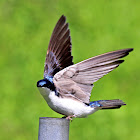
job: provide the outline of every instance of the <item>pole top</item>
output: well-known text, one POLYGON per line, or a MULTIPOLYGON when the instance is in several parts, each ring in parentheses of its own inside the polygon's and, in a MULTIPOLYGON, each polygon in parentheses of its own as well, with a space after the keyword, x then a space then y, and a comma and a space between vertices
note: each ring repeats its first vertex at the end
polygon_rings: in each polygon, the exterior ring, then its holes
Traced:
POLYGON ((56 118, 44 117, 40 117, 39 120, 39 140, 68 140, 69 138, 69 125, 70 121, 64 118, 56 118))

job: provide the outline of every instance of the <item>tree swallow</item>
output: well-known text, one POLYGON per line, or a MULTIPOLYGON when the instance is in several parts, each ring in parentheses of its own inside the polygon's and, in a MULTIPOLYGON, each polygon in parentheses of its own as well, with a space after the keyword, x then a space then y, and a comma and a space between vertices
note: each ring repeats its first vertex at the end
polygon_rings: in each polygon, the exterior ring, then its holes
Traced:
POLYGON ((63 14, 58 21, 54 29, 50 40, 46 57, 44 72, 44 79, 38 81, 37 86, 41 94, 44 98, 51 109, 63 115, 67 119, 72 120, 73 117, 78 117, 80 118, 85 117, 99 110, 106 109, 114 109, 119 108, 123 105, 127 105, 123 101, 119 99, 109 100, 102 100, 94 101, 90 102, 91 91, 94 85, 92 85, 102 77, 110 72, 114 69, 118 67, 125 60, 119 60, 127 55, 134 49, 131 48, 114 51, 93 57, 83 61, 76 64, 73 63, 73 57, 71 54, 71 46, 72 46, 71 42, 70 31, 68 27, 68 23, 66 23, 66 18, 63 14))

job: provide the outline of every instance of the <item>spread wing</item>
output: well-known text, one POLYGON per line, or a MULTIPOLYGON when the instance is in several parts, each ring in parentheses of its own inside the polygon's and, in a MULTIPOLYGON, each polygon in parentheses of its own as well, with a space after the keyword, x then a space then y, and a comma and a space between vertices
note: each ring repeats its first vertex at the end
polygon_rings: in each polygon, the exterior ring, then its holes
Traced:
POLYGON ((44 78, 51 78, 59 71, 73 64, 72 59, 74 58, 71 55, 71 42, 70 31, 68 27, 68 23, 66 23, 66 17, 62 15, 60 19, 58 21, 53 31, 49 44, 47 52, 45 64, 44 71, 44 78))
POLYGON ((120 58, 122 58, 128 55, 130 51, 134 50, 130 48, 131 49, 124 49, 111 52, 107 53, 94 57, 91 58, 76 64, 68 67, 59 72, 54 76, 53 81, 56 87, 57 92, 60 93, 61 96, 66 96, 75 98, 85 103, 89 103, 90 95, 91 95, 91 91, 93 87, 93 83, 95 82, 105 75, 110 72, 114 69, 118 67, 124 60, 120 60, 120 58))

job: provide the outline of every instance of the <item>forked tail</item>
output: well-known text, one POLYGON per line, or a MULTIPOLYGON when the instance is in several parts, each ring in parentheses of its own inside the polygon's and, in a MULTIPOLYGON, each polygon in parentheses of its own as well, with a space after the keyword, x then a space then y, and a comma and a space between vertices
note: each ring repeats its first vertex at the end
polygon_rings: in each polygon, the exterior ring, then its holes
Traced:
POLYGON ((123 105, 126 105, 123 101, 118 99, 113 99, 115 100, 102 100, 90 102, 89 106, 90 105, 92 107, 100 107, 102 109, 115 109, 119 108, 123 105))

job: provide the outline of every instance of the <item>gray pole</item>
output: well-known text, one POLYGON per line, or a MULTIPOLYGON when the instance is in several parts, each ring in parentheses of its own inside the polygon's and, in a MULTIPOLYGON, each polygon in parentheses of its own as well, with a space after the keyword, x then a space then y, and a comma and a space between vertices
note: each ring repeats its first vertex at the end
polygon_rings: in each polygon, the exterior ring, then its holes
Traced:
POLYGON ((68 120, 64 118, 52 118, 44 117, 40 117, 39 120, 39 131, 38 140, 69 140, 69 120, 68 120))

